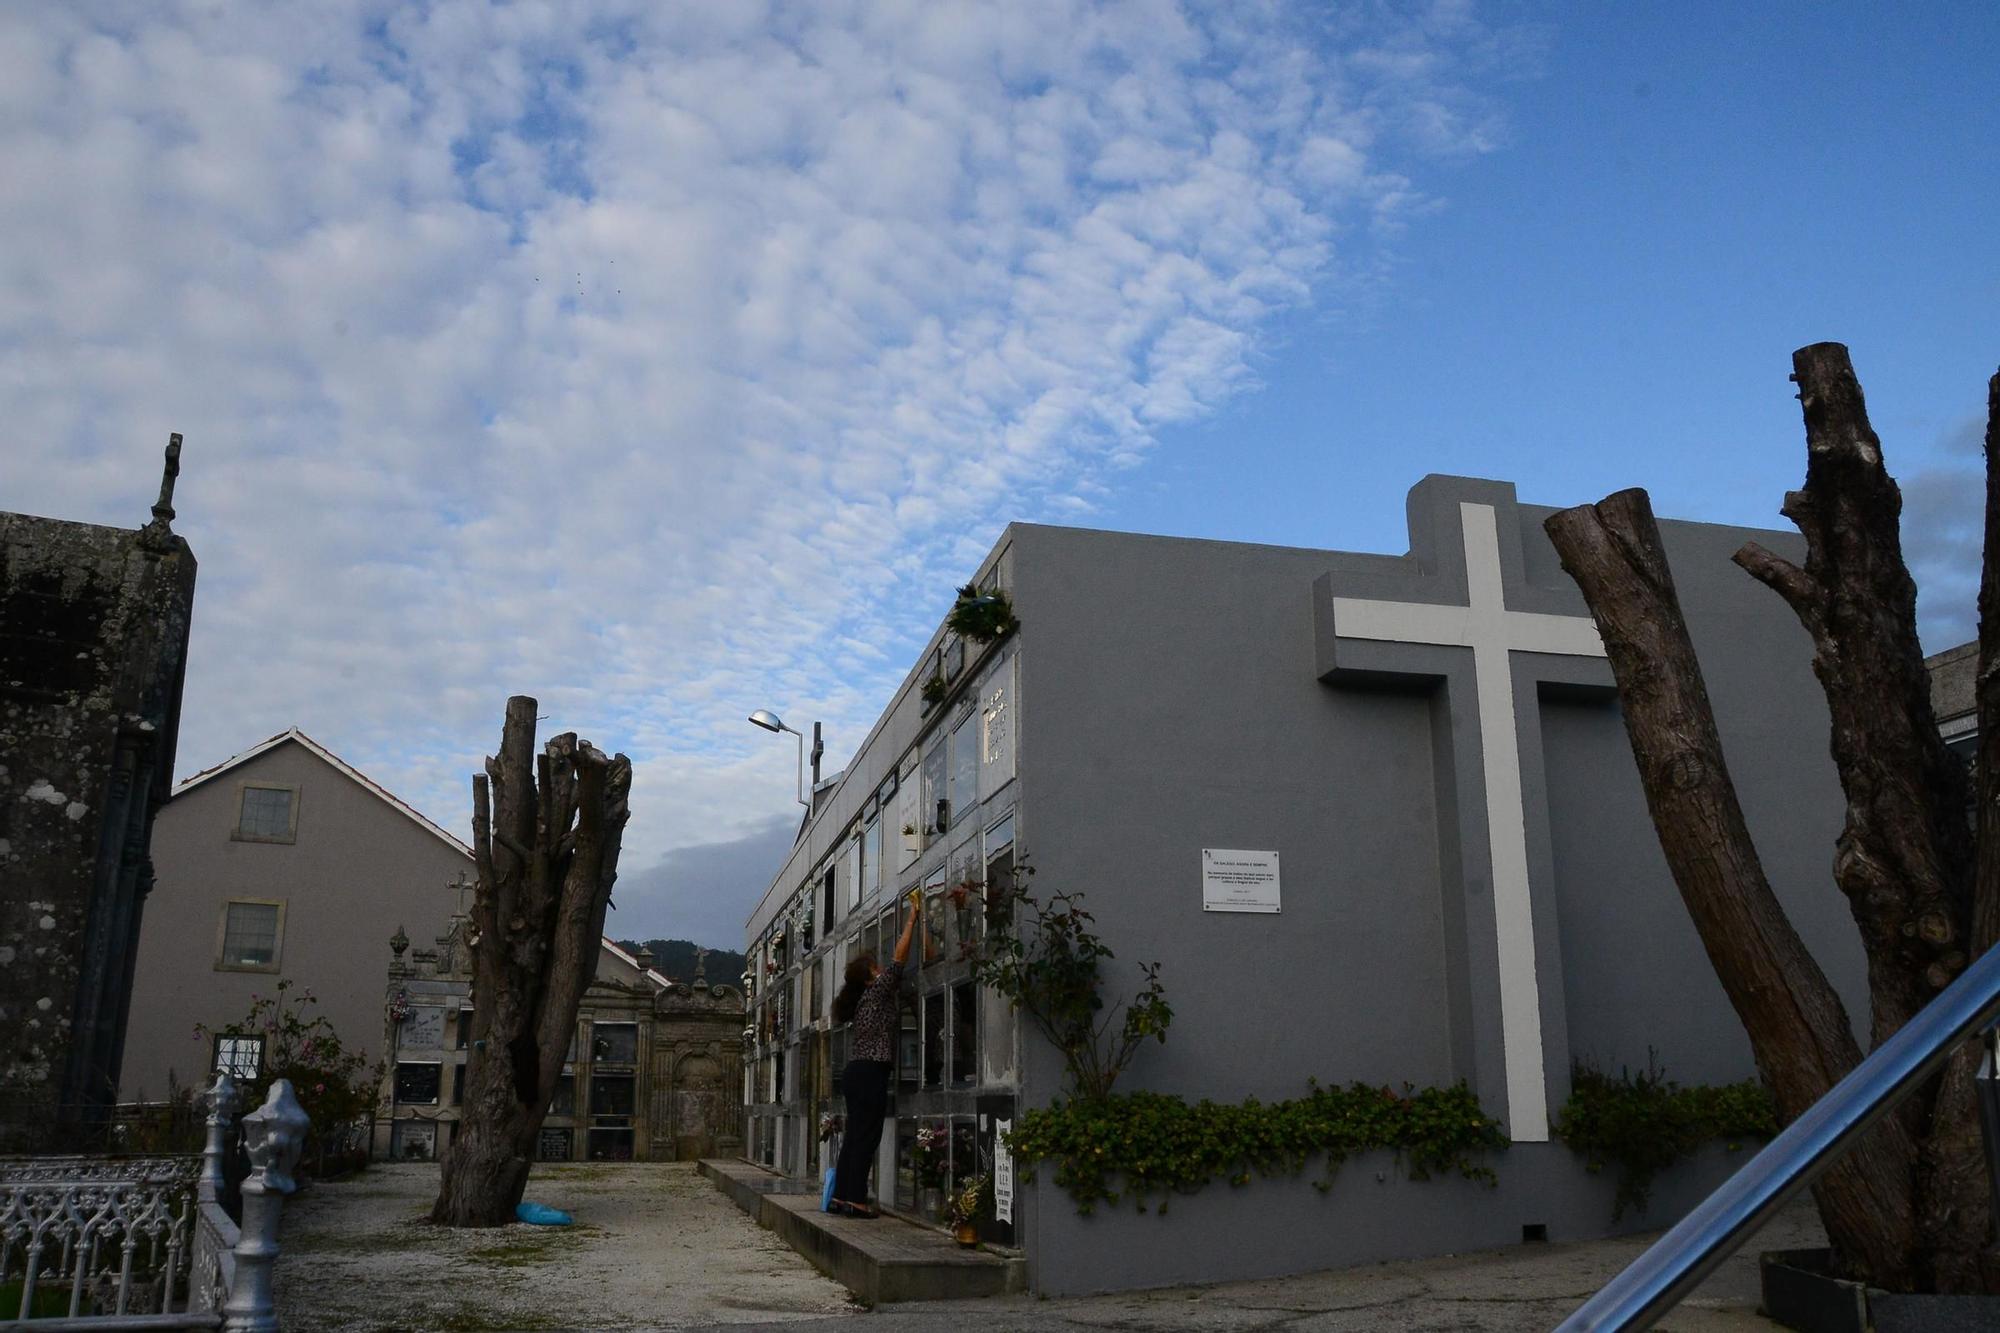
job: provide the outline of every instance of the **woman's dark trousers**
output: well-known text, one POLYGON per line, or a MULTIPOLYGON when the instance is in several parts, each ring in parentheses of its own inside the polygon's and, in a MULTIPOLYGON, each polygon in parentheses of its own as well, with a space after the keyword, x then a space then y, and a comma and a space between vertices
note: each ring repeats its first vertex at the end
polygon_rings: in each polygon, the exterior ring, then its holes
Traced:
POLYGON ((866 1204, 869 1200, 869 1175, 878 1147, 887 1109, 891 1067, 888 1062, 856 1059, 848 1062, 843 1075, 843 1090, 847 1107, 845 1131, 836 1169, 833 1197, 852 1204, 866 1204))

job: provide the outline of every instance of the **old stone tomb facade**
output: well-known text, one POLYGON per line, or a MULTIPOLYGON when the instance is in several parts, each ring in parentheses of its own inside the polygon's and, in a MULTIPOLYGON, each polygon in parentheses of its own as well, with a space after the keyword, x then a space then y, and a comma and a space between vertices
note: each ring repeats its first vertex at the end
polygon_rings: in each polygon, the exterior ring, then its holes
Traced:
POLYGON ((154 816, 171 783, 197 566, 186 542, 170 530, 181 437, 174 435, 167 449, 166 473, 151 522, 132 530, 0 512, 0 1149, 90 1145, 114 1100, 125 1046, 131 981, 144 907, 155 877, 148 853, 154 816))

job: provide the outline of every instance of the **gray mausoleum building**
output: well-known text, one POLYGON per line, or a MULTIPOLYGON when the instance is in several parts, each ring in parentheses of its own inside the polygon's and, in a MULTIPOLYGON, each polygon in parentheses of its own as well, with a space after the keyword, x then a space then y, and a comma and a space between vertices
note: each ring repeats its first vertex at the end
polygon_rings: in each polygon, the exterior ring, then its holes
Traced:
MULTIPOLYGON (((795 847, 747 924, 752 984, 744 1079, 747 1155, 784 1173, 818 1179, 820 1114, 836 1110, 846 1039, 828 1015, 846 958, 893 942, 899 893, 922 886, 940 947, 915 976, 876 1184, 883 1202, 915 1217, 934 1216, 940 1188, 978 1169, 1011 1170, 996 1135, 1018 1113, 1063 1093, 1060 1057, 971 981, 961 947, 980 927, 949 887, 1032 861, 1035 890, 1081 889, 1110 948, 1112 992, 1131 990, 1138 960, 1157 960, 1175 1017, 1165 1045, 1148 1044, 1118 1086, 1228 1102, 1296 1097, 1321 1084, 1468 1085, 1513 1141, 1490 1159, 1499 1183, 1411 1179, 1386 1152, 1349 1159, 1324 1194, 1305 1177, 1210 1185, 1159 1216, 1110 1207, 1082 1217, 1047 1169, 1013 1183, 1010 1219, 987 1226, 986 1239, 1021 1250, 1036 1290, 1053 1293, 1247 1277, 1665 1225, 1739 1163, 1718 1149, 1661 1177, 1649 1212, 1612 1223, 1613 1174, 1595 1174, 1550 1132, 1577 1066, 1660 1068, 1683 1084, 1754 1078, 1752 1056, 1660 856, 1595 628, 1540 526, 1552 509, 1518 503, 1509 483, 1429 476, 1409 492, 1409 553, 1391 556, 1012 524, 974 576, 1011 597, 1021 628, 983 648, 938 631, 841 776, 822 784, 795 847), (918 1129, 935 1132, 942 1153, 917 1152, 918 1129)), ((1663 520, 1660 525, 1748 822, 1776 892, 1860 1023, 1867 1013, 1862 952, 1829 868, 1843 809, 1807 637, 1780 601, 1729 562, 1746 539, 1799 558, 1796 534, 1663 520)))

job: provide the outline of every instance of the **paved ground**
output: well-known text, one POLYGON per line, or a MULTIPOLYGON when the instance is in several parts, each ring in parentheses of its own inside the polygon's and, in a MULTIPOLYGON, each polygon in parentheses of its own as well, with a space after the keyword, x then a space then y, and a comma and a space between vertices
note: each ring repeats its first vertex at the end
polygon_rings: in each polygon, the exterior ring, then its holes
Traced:
POLYGON ((435 1165, 379 1163, 352 1180, 316 1185, 285 1207, 275 1293, 285 1333, 408 1330, 596 1329, 625 1330, 774 1322, 855 1311, 846 1290, 817 1273, 776 1237, 760 1228, 685 1164, 535 1166, 528 1197, 570 1211, 579 1224, 569 1228, 513 1226, 473 1231, 433 1227, 424 1220, 438 1184, 435 1165))
MULTIPOLYGON (((733 1328, 870 1333, 1091 1330, 1411 1330, 1547 1331, 1642 1249, 1649 1236, 1578 1245, 1528 1246, 1477 1255, 1340 1270, 1289 1278, 1097 1297, 912 1304, 863 1313, 833 1284, 748 1219, 687 1164, 537 1167, 530 1197, 574 1211, 580 1226, 566 1230, 517 1226, 469 1234, 431 1228, 421 1220, 435 1188, 435 1167, 377 1166, 355 1181, 319 1186, 287 1208, 278 1274, 279 1312, 287 1333, 324 1330, 733 1328)), ((1809 1206, 1781 1218, 1660 1327, 1687 1333, 1744 1333, 1777 1327, 1757 1316, 1754 1250, 1821 1243, 1809 1206)))
MULTIPOLYGON (((1066 1333, 1070 1330, 1204 1330, 1315 1333, 1490 1331, 1497 1333, 1546 1333, 1643 1249, 1651 1236, 1584 1244, 1524 1247, 1476 1255, 1380 1265, 1276 1279, 1081 1298, 1006 1298, 975 1302, 896 1305, 868 1314, 858 1329, 853 1318, 787 1324, 786 1333, 841 1329, 843 1333, 914 1333, 924 1330, 1066 1333)), ((1824 1238, 1809 1207, 1785 1214, 1753 1242, 1753 1253, 1733 1260, 1658 1328, 1686 1333, 1751 1333, 1780 1327, 1757 1315, 1757 1279, 1754 1250, 1821 1244, 1824 1238)))

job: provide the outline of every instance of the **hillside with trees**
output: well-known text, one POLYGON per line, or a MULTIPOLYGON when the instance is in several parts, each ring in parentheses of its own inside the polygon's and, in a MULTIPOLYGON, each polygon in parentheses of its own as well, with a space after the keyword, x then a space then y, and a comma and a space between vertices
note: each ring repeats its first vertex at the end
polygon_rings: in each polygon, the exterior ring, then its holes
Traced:
MULTIPOLYGON (((676 981, 691 982, 695 972, 698 947, 693 941, 678 939, 650 939, 643 942, 620 938, 616 943, 627 952, 636 954, 641 948, 650 950, 654 956, 654 970, 676 981)), ((735 984, 745 967, 745 955, 739 951, 709 948, 707 956, 705 974, 710 984, 735 984)))

